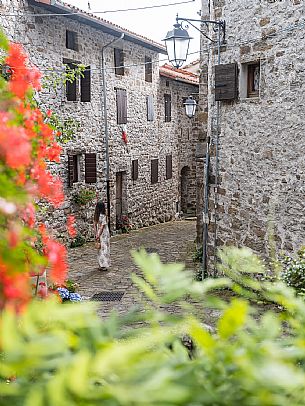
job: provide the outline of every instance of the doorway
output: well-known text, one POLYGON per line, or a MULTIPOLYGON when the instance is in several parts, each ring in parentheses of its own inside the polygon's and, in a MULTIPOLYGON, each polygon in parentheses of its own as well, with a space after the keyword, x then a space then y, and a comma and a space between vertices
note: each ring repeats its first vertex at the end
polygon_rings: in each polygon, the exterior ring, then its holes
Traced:
POLYGON ((126 172, 117 172, 116 175, 116 221, 117 225, 121 223, 122 217, 122 215, 126 214, 127 210, 127 200, 126 179, 126 172))
POLYGON ((181 173, 180 195, 181 197, 181 211, 185 214, 187 214, 189 205, 189 185, 190 167, 186 166, 182 168, 181 173))

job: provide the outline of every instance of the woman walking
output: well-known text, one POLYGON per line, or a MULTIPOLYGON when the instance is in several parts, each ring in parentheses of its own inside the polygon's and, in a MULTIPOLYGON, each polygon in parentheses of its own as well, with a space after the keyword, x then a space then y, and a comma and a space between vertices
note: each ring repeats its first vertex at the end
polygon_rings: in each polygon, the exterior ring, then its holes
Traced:
POLYGON ((110 266, 110 235, 107 220, 105 204, 101 201, 96 204, 94 219, 94 224, 95 236, 98 249, 98 255, 97 257, 100 269, 103 270, 107 270, 110 266))

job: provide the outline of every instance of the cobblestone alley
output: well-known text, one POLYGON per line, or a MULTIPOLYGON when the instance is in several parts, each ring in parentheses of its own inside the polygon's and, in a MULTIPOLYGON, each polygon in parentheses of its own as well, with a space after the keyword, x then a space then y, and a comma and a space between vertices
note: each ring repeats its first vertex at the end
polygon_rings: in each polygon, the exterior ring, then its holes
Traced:
POLYGON ((137 230, 127 234, 118 235, 111 238, 111 267, 109 271, 99 271, 96 258, 96 250, 92 242, 78 248, 69 249, 69 263, 70 267, 69 278, 79 284, 79 293, 83 296, 90 298, 94 295, 101 292, 110 292, 117 293, 122 292, 123 296, 120 300, 100 302, 100 312, 101 316, 106 316, 113 309, 123 313, 137 303, 137 293, 131 282, 130 275, 136 270, 136 266, 133 264, 130 253, 131 250, 143 247, 149 252, 157 252, 160 256, 161 260, 166 263, 179 261, 186 263, 187 268, 194 268, 191 256, 193 251, 196 232, 196 221, 184 220, 183 221, 169 222, 137 230))

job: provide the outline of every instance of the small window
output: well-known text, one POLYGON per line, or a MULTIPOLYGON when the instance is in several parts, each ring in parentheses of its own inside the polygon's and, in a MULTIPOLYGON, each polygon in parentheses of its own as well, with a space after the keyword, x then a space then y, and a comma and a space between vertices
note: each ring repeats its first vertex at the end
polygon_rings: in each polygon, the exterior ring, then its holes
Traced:
POLYGON ((115 74, 118 75, 123 76, 124 74, 124 53, 122 49, 114 48, 114 58, 115 74))
MULTIPOLYGON (((77 94, 78 80, 76 77, 72 82, 70 81, 66 81, 66 97, 68 101, 76 101, 77 99, 77 94)), ((76 64, 71 62, 66 64, 66 71, 69 72, 72 70, 76 69, 77 65, 76 64)))
POLYGON ((165 94, 164 97, 165 115, 165 122, 170 122, 171 120, 171 95, 167 94, 165 94))
POLYGON ((167 79, 165 85, 166 83, 166 87, 169 87, 169 81, 167 79))
POLYGON ((84 73, 83 71, 83 77, 82 75, 80 81, 81 101, 84 102, 90 102, 91 100, 91 73, 90 66, 87 66, 85 69, 84 73))
POLYGON ((247 96, 248 98, 257 97, 259 96, 260 80, 260 66, 259 62, 254 64, 248 64, 247 85, 247 96))
POLYGON ((80 180, 80 161, 81 155, 77 154, 73 154, 75 155, 68 155, 68 183, 69 187, 72 187, 73 183, 79 182, 80 180))
POLYGON ((152 61, 151 57, 149 57, 145 56, 145 81, 148 82, 152 82, 152 61))
POLYGON ((166 158, 166 179, 171 179, 172 177, 172 155, 167 155, 166 158))
POLYGON ((136 181, 138 178, 138 160, 132 160, 132 180, 136 181))
POLYGON ((153 97, 154 96, 150 95, 148 96, 147 97, 147 121, 154 121, 154 110, 153 97))
POLYGON ((96 153, 86 153, 85 156, 85 182, 88 183, 96 183, 97 181, 97 170, 96 157, 96 153))
POLYGON ((126 124, 127 122, 127 93, 125 89, 116 89, 116 93, 117 111, 117 124, 126 124))
POLYGON ((151 184, 154 184, 158 182, 158 159, 155 159, 151 160, 151 184))
POLYGON ((78 51, 77 33, 73 31, 66 30, 66 48, 71 49, 77 51, 78 51))

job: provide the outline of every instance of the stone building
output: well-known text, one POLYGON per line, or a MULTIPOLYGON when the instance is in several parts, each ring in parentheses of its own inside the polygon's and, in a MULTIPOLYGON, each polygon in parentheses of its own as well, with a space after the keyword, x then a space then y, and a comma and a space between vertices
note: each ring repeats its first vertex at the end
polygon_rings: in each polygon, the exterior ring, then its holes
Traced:
POLYGON ((85 66, 84 76, 55 88, 45 89, 39 96, 42 105, 57 112, 62 120, 73 118, 79 124, 74 139, 65 144, 60 163, 51 168, 64 182, 66 201, 60 209, 54 211, 49 207, 44 211, 47 221, 57 235, 66 238, 65 222, 67 214, 75 214, 79 233, 85 237, 92 235, 92 217, 96 199, 106 200, 109 192, 110 218, 112 232, 122 227, 122 218, 125 214, 136 228, 171 220, 181 205, 186 205, 187 210, 194 210, 195 197, 192 148, 187 147, 194 135, 188 118, 183 113, 183 97, 199 91, 195 80, 180 80, 176 82, 159 75, 159 54, 166 54, 165 49, 162 45, 58 0, 4 0, 0 3, 1 11, 0 22, 10 39, 23 45, 33 63, 46 75, 63 74, 68 66, 72 71, 79 62, 85 66), (104 49, 104 69, 106 91, 109 167, 107 157, 106 123, 104 113, 103 72, 102 47, 119 38, 122 33, 125 37, 104 49), (192 198, 188 203, 184 194, 180 198, 180 176, 185 177, 182 189, 189 180, 192 198), (91 201, 86 201, 91 191, 91 201))
POLYGON ((304 70, 305 48, 305 15, 304 2, 300 0, 210 0, 208 11, 206 1, 202 2, 203 12, 210 20, 226 20, 226 39, 220 50, 220 66, 217 66, 217 48, 203 39, 202 44, 202 56, 209 55, 208 108, 209 115, 207 135, 211 137, 211 164, 209 180, 209 212, 208 257, 211 269, 216 248, 226 245, 246 246, 266 256, 270 256, 270 241, 274 241, 278 251, 295 251, 305 242, 305 164, 304 113, 305 75, 304 70), (219 105, 218 159, 216 153, 217 129, 215 125, 217 101, 219 105))

